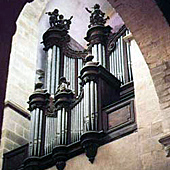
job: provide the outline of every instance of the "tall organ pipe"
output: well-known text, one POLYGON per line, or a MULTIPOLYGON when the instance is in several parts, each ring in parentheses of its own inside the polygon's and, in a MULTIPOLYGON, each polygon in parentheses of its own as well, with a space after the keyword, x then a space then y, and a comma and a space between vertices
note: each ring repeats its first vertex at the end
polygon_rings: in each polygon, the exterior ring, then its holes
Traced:
POLYGON ((55 45, 53 47, 48 49, 47 56, 46 74, 46 86, 47 90, 50 94, 54 95, 57 89, 59 81, 60 69, 61 69, 60 67, 61 51, 60 47, 59 47, 55 45))
POLYGON ((39 84, 36 88, 35 92, 29 97, 29 109, 31 112, 31 130, 29 150, 29 155, 32 156, 39 156, 43 155, 45 151, 44 149, 45 131, 45 111, 48 105, 49 98, 49 94, 46 92, 47 91, 40 88, 44 85, 40 84, 39 82, 39 84), (41 85, 41 87, 39 86, 41 85))
POLYGON ((88 82, 84 85, 84 115, 85 128, 84 126, 85 131, 86 131, 93 130, 91 131, 97 130, 97 107, 98 109, 97 104, 97 86, 96 82, 92 81, 88 82))
POLYGON ((130 50, 130 46, 127 42, 126 46, 123 41, 123 35, 121 35, 116 41, 116 46, 112 52, 111 53, 109 57, 110 65, 110 72, 121 81, 122 85, 127 83, 133 80, 131 64, 131 57, 130 50), (125 73, 126 71, 128 75, 128 78, 126 78, 125 73), (127 66, 127 67, 125 66, 126 64, 127 66))
POLYGON ((100 64, 104 67, 106 67, 106 59, 105 50, 105 46, 103 44, 99 43, 100 44, 94 44, 92 48, 92 55, 94 56, 93 61, 95 62, 99 62, 99 64, 100 64))

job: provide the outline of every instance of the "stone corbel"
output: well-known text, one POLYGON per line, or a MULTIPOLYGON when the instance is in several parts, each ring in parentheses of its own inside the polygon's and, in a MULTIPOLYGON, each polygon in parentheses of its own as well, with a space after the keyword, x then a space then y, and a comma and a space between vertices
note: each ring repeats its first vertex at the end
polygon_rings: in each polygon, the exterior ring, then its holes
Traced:
POLYGON ((170 134, 167 135, 159 139, 159 141, 164 147, 164 149, 166 153, 166 157, 170 157, 170 134))

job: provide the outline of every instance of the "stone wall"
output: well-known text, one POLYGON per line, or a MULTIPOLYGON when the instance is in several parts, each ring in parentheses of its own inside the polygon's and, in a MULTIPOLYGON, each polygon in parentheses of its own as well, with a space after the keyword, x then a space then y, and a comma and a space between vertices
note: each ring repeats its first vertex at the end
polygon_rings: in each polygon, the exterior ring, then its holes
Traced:
POLYGON ((17 29, 12 41, 12 46, 10 58, 9 71, 7 85, 7 89, 6 93, 4 115, 3 119, 2 136, 0 146, 0 168, 1 170, 3 153, 5 153, 18 147, 23 145, 28 142, 29 136, 29 118, 28 120, 29 113, 27 110, 28 106, 27 102, 30 94, 34 91, 35 75, 37 55, 38 33, 38 25, 39 19, 43 12, 45 7, 49 0, 40 1, 42 0, 33 0, 35 1, 29 4, 26 4, 19 17, 17 21, 17 29), (10 103, 14 107, 11 107, 6 103, 10 103), (24 113, 25 117, 21 114, 24 113))

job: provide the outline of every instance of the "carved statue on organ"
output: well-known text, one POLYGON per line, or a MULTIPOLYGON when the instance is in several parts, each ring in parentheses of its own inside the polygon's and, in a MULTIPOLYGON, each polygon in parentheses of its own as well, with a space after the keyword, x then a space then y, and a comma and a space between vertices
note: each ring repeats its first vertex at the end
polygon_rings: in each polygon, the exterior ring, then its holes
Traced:
POLYGON ((44 13, 47 14, 51 17, 49 17, 49 21, 51 28, 56 28, 65 30, 69 30, 70 29, 71 19, 74 17, 72 16, 71 15, 70 19, 64 19, 64 16, 63 15, 59 15, 59 11, 60 10, 56 9, 52 12, 48 12, 44 13))
POLYGON ((106 13, 103 13, 100 9, 100 5, 99 4, 95 4, 93 8, 93 10, 89 10, 88 8, 84 8, 90 13, 91 13, 90 20, 90 25, 88 25, 89 28, 96 25, 104 25, 105 24, 107 19, 109 19, 108 15, 106 18, 104 18, 105 14, 106 13))

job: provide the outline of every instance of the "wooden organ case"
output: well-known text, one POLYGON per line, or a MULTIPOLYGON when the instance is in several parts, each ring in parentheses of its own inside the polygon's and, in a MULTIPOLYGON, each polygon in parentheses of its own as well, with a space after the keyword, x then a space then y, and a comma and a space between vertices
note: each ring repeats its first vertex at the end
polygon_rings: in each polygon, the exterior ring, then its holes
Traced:
POLYGON ((48 13, 50 17, 50 28, 44 33, 43 38, 44 50, 46 54, 46 68, 39 76, 39 80, 35 86, 35 92, 29 97, 29 109, 31 113, 31 131, 29 144, 22 147, 22 152, 15 150, 4 155, 4 169, 37 170, 46 169, 56 165, 57 170, 63 170, 66 165, 66 161, 71 158, 84 152, 92 164, 96 156, 98 147, 135 131, 136 127, 134 105, 134 95, 133 80, 131 64, 130 47, 122 38, 130 32, 123 25, 117 33, 111 33, 111 26, 105 26, 106 21, 105 14, 100 10, 100 6, 96 4, 93 11, 87 10, 91 15, 89 29, 85 38, 88 43, 88 48, 81 51, 77 51, 72 48, 73 44, 68 33, 70 26, 72 17, 69 19, 64 19, 63 15, 59 15, 59 11, 56 9, 52 12, 48 13), (24 155, 20 161, 22 165, 14 168, 10 166, 16 166, 9 163, 15 155, 15 159, 21 153, 24 155))

